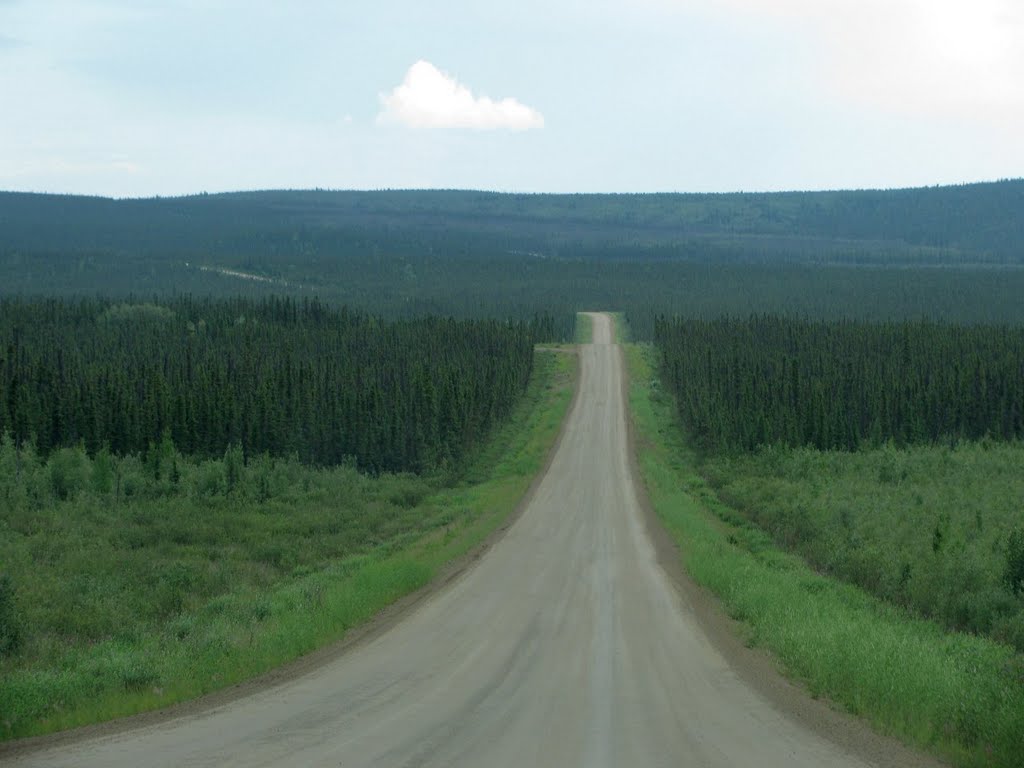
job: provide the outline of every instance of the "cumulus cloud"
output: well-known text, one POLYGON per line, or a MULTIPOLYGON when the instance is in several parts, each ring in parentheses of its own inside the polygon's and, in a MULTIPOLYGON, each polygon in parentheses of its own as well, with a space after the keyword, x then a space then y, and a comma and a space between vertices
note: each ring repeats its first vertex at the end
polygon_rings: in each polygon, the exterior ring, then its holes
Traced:
POLYGON ((475 96, 470 89, 429 62, 421 60, 410 66, 402 83, 389 92, 380 94, 382 110, 378 118, 381 122, 399 123, 414 128, 463 128, 481 130, 507 129, 519 131, 543 127, 545 119, 538 111, 510 97, 495 101, 485 96, 475 96))

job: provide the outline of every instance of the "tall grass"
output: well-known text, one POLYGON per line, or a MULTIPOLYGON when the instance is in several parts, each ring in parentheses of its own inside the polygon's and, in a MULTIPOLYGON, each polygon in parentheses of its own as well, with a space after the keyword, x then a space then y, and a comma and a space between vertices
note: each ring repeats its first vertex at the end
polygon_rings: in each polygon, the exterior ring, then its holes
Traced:
MULTIPOLYGON (((576 359, 538 350, 530 388, 505 426, 493 433, 462 478, 399 476, 366 477, 347 467, 317 471, 292 462, 252 461, 238 465, 238 457, 197 464, 173 456, 174 473, 159 473, 162 482, 183 485, 178 491, 155 492, 142 460, 63 456, 76 485, 62 499, 51 496, 53 463, 36 462, 22 502, 6 504, 0 517, 0 571, 10 574, 0 613, 20 631, 19 647, 0 656, 0 739, 35 735, 166 706, 251 677, 336 640, 398 598, 428 583, 446 564, 479 544, 508 517, 545 461, 571 399, 576 359), (114 477, 108 489, 105 467, 110 460, 114 477), (103 494, 120 493, 116 504, 103 494)), ((21 456, 21 472, 28 472, 28 457, 21 456)))
POLYGON ((588 344, 592 343, 593 335, 593 324, 591 316, 581 312, 575 314, 575 323, 574 340, 576 344, 588 344))
POLYGON ((613 328, 614 342, 622 344, 634 341, 634 334, 625 312, 612 312, 613 322, 613 328))
POLYGON ((701 468, 721 497, 771 534, 776 542, 808 559, 814 566, 892 602, 933 618, 950 628, 991 636, 1024 652, 1024 595, 1011 577, 1017 548, 1009 545, 1014 534, 1024 523, 1024 444, 982 441, 948 446, 885 447, 854 452, 824 452, 811 449, 766 448, 752 454, 709 458, 701 468))
POLYGON ((913 617, 851 585, 819 575, 796 556, 780 551, 761 529, 723 503, 697 471, 697 462, 676 425, 671 398, 661 390, 653 370, 653 349, 632 345, 627 352, 631 379, 630 403, 637 432, 640 468, 654 508, 681 548, 684 565, 694 580, 717 594, 729 612, 746 626, 750 642, 773 652, 791 675, 804 682, 813 695, 824 695, 873 724, 876 729, 933 751, 963 766, 1024 766, 1024 663, 1011 647, 971 635, 947 632, 934 622, 913 617))

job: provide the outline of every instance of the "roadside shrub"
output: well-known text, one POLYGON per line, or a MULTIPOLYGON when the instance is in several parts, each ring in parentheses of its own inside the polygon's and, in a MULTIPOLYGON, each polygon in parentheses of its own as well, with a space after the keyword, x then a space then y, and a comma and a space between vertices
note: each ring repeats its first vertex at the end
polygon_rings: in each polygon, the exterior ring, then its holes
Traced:
POLYGON ((1007 545, 1004 577, 1004 581, 1014 594, 1024 593, 1024 529, 1017 528, 1009 534, 1007 545))
POLYGON ((83 448, 79 446, 74 448, 65 448, 59 449, 52 454, 47 464, 50 480, 52 493, 58 500, 66 500, 72 498, 90 486, 91 474, 91 463, 83 448))
POLYGON ((5 430, 0 434, 0 499, 5 499, 12 507, 16 500, 25 495, 21 474, 21 459, 16 445, 9 431, 5 430))
POLYGON ((14 588, 9 576, 5 574, 0 574, 0 657, 14 655, 21 649, 23 641, 23 634, 20 619, 16 609, 14 588))
POLYGON ((167 617, 178 613, 183 610, 195 590, 197 578, 192 568, 184 562, 171 562, 161 567, 156 580, 155 588, 152 593, 152 604, 156 615, 167 617))
POLYGON ((224 490, 224 474, 220 461, 205 461, 197 467, 193 475, 194 496, 202 498, 211 498, 222 494, 224 490))
POLYGON ((266 452, 252 458, 249 463, 248 470, 249 477, 246 486, 247 495, 259 502, 266 502, 275 495, 274 470, 274 460, 266 452))
POLYGON ((238 490, 243 478, 244 464, 244 457, 243 450, 240 444, 236 443, 231 443, 225 451, 223 462, 225 482, 228 494, 238 490))
POLYGON ((135 455, 129 455, 120 459, 118 466, 119 475, 116 483, 119 487, 119 493, 126 499, 138 498, 145 495, 148 484, 145 468, 139 457, 135 455))
MULTIPOLYGON (((1024 654, 1024 608, 1020 608, 1015 614, 999 618, 993 623, 992 636, 998 641, 1014 647, 1020 654, 1024 654)), ((1024 673, 1019 680, 1024 686, 1024 673)))
POLYGON ((419 505, 430 490, 430 485, 421 479, 409 477, 407 483, 402 483, 400 487, 389 495, 389 501, 394 505, 402 509, 410 509, 419 505))
POLYGON ((114 488, 115 471, 114 460, 109 450, 105 446, 95 456, 92 463, 91 486, 94 493, 102 496, 110 494, 114 488))
POLYGON ((51 501, 51 482, 44 462, 38 455, 34 439, 23 440, 17 444, 9 432, 5 431, 0 437, 0 498, 7 502, 9 510, 24 507, 39 507, 51 501))

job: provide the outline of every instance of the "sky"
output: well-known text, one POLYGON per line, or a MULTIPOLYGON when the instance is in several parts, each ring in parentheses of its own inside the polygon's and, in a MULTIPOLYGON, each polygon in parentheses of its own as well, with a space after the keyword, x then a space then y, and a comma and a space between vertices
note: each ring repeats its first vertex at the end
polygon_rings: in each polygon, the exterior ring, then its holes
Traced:
POLYGON ((522 192, 708 192, 925 186, 1024 177, 1024 4, 1018 0, 497 0, 268 1, 264 0, 0 0, 0 189, 130 197, 273 188, 466 188, 522 192))

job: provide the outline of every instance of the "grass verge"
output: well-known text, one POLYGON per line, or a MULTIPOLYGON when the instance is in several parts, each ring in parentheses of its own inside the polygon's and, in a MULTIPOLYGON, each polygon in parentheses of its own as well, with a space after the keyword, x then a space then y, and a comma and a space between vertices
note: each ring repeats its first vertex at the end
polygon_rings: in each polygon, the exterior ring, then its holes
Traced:
POLYGON ((593 332, 592 325, 592 320, 590 316, 581 312, 577 312, 575 316, 575 323, 574 342, 577 344, 588 344, 592 343, 593 332))
POLYGON ((633 333, 627 319, 626 312, 610 312, 613 320, 613 339, 615 343, 625 344, 633 341, 633 333))
POLYGON ((1021 500, 1024 496, 1024 443, 985 441, 932 445, 865 447, 857 451, 820 451, 813 448, 766 447, 750 452, 702 458, 700 470, 722 500, 769 533, 781 548, 799 555, 819 571, 858 586, 889 603, 905 607, 950 629, 988 637, 1024 653, 1024 530, 1021 518, 1021 500))
MULTIPOLYGON (((272 579, 265 564, 257 564, 265 577, 237 586, 161 620, 115 632, 94 642, 65 643, 51 640, 49 652, 4 659, 0 671, 0 740, 38 735, 161 708, 246 680, 333 642, 398 599, 430 583, 447 565, 485 541, 514 511, 549 456, 575 389, 576 356, 538 349, 531 384, 509 421, 488 439, 462 480, 451 488, 436 487, 421 496, 422 479, 398 477, 366 478, 344 468, 336 472, 346 484, 387 485, 366 491, 365 499, 406 493, 405 484, 414 483, 417 492, 401 503, 403 520, 418 518, 417 524, 381 528, 376 542, 318 567, 299 567, 272 579)), ((215 543, 210 552, 235 550, 249 527, 266 525, 265 516, 287 511, 237 503, 248 513, 233 515, 227 528, 231 537, 215 543)), ((366 523, 331 508, 332 498, 322 501, 329 528, 348 527, 358 534, 366 523)), ((323 482, 327 496, 339 497, 333 474, 311 472, 301 482, 314 486, 323 482)), ((160 541, 157 551, 173 546, 172 542, 160 541)), ((205 515, 200 509, 190 513, 198 521, 205 515)), ((189 553, 197 549, 195 542, 186 543, 189 553)))
POLYGON ((768 535, 720 501, 696 470, 697 463, 678 427, 671 397, 661 389, 655 374, 654 349, 646 344, 627 347, 630 382, 630 405, 635 425, 639 466, 654 509, 679 545, 685 569, 698 584, 711 589, 746 630, 748 643, 771 650, 789 675, 803 682, 814 696, 824 696, 871 722, 877 730, 929 750, 963 766, 1024 766, 1024 665, 1009 647, 970 635, 946 632, 933 622, 913 618, 857 588, 819 575, 799 558, 776 549, 768 535))

